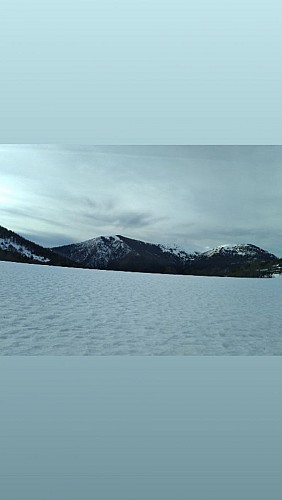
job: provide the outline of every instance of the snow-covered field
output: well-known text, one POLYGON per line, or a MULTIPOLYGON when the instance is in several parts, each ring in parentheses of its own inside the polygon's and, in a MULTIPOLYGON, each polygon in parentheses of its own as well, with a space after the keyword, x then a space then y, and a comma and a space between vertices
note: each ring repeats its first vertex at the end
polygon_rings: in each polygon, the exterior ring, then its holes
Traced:
POLYGON ((246 279, 180 276, 72 269, 6 262, 0 262, 0 355, 282 355, 282 314, 281 301, 282 279, 246 279))

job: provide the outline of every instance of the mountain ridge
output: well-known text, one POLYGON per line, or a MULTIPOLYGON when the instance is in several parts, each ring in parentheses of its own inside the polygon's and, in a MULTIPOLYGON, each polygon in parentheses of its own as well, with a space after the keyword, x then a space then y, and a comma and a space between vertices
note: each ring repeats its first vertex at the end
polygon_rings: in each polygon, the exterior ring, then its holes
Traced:
POLYGON ((50 248, 46 248, 26 239, 10 230, 0 225, 0 260, 59 266, 147 273, 179 274, 188 275, 212 276, 251 277, 269 277, 282 275, 282 260, 273 254, 253 244, 222 245, 204 252, 189 252, 173 244, 166 244, 150 243, 120 235, 101 236, 77 243, 50 248))
MULTIPOLYGON (((172 246, 145 242, 120 235, 102 236, 79 243, 51 248, 54 252, 64 255, 90 268, 139 272, 156 272, 170 274, 187 274, 225 276, 250 276, 249 266, 256 262, 266 263, 278 260, 275 255, 252 244, 223 245, 203 253, 197 252, 189 253, 174 245, 172 246)), ((261 269, 257 272, 253 269, 254 276, 261 275, 261 269)))

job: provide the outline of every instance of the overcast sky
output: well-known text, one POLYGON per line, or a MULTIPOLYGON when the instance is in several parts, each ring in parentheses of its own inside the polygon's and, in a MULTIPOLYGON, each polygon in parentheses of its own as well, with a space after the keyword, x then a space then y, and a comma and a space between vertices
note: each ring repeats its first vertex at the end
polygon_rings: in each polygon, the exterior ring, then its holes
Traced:
POLYGON ((0 145, 0 201, 1 215, 0 224, 42 245, 53 246, 82 241, 102 235, 118 234, 147 241, 165 243, 175 243, 189 250, 205 250, 221 244, 253 243, 282 256, 282 146, 108 146, 18 145, 0 145))

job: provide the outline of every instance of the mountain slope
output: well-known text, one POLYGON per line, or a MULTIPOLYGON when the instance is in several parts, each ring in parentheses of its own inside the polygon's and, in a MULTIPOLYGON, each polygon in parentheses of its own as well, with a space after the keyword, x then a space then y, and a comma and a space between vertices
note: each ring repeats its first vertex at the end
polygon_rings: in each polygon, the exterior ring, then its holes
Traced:
POLYGON ((49 249, 44 248, 26 239, 4 227, 0 226, 0 261, 9 261, 49 265, 71 267, 81 267, 81 265, 72 261, 64 256, 58 255, 49 249))
POLYGON ((273 260, 262 261, 258 261, 250 262, 238 268, 230 275, 236 277, 251 277, 266 278, 273 277, 282 276, 282 259, 271 259, 273 260))
POLYGON ((97 238, 91 239, 81 243, 73 244, 52 248, 53 251, 60 255, 66 256, 69 258, 82 263, 87 267, 92 268, 107 269, 108 263, 114 260, 117 260, 125 256, 130 250, 117 236, 106 237, 102 236, 97 238))

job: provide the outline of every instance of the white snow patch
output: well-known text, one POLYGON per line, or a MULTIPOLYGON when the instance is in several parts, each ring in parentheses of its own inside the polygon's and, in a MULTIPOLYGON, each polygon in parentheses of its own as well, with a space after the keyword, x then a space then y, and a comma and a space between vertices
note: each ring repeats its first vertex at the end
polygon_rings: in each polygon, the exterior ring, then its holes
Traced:
POLYGON ((197 252, 188 253, 185 249, 178 246, 179 245, 171 244, 159 244, 161 245, 157 245, 165 252, 168 252, 185 261, 188 260, 193 260, 200 254, 197 252))

